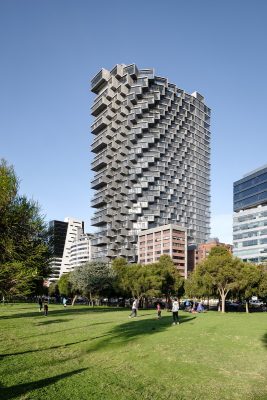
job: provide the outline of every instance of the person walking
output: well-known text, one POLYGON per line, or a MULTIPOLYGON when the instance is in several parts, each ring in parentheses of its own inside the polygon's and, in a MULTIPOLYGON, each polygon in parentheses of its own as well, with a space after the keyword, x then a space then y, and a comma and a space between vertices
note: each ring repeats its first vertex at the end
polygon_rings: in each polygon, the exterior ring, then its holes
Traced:
POLYGON ((44 302, 44 315, 47 316, 48 314, 48 302, 46 299, 44 302))
POLYGON ((179 304, 177 298, 174 298, 172 305, 173 324, 174 325, 180 324, 179 323, 179 316, 178 318, 179 304))
POLYGON ((130 315, 129 314, 129 318, 136 317, 137 317, 137 314, 138 302, 136 298, 135 297, 132 305, 132 311, 130 315))
POLYGON ((43 302, 41 297, 40 296, 38 300, 39 308, 39 312, 41 312, 43 307, 43 302))
POLYGON ((64 296, 63 301, 63 305, 65 309, 67 306, 67 300, 64 296))
POLYGON ((161 308, 160 303, 157 303, 157 318, 160 319, 161 317, 161 308))

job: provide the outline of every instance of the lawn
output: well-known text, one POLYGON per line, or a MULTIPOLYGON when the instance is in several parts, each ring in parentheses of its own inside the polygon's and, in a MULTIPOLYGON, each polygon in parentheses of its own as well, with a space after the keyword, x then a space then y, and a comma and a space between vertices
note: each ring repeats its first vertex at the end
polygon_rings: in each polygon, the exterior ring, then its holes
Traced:
POLYGON ((161 400, 193 400, 253 399, 258 400, 267 399, 267 313, 230 313, 223 315, 216 312, 194 315, 180 312, 181 325, 171 326, 171 314, 163 311, 162 320, 156 320, 156 311, 140 311, 137 319, 128 319, 129 311, 118 309, 92 308, 84 306, 69 307, 65 310, 62 306, 50 305, 48 317, 42 315, 35 304, 16 304, 0 306, 0 332, 1 348, 0 353, 1 399, 90 400, 142 400, 146 399, 161 400))

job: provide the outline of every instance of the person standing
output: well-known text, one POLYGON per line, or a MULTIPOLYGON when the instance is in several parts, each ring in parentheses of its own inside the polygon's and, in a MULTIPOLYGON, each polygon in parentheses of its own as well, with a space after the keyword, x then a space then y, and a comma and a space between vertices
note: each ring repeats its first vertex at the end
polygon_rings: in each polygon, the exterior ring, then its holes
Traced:
POLYGON ((65 309, 67 306, 67 300, 64 296, 63 301, 63 305, 65 309))
POLYGON ((47 316, 48 314, 48 302, 49 301, 45 300, 44 305, 44 315, 47 316))
POLYGON ((43 307, 43 302, 41 297, 40 296, 38 300, 39 308, 39 312, 41 312, 43 307))
POLYGON ((180 324, 179 323, 179 316, 178 318, 179 304, 177 298, 174 298, 172 305, 173 324, 174 325, 180 324))
POLYGON ((137 314, 138 302, 136 298, 135 297, 132 305, 132 311, 130 315, 129 314, 129 318, 136 317, 137 317, 137 314))
POLYGON ((160 303, 157 303, 157 318, 160 319, 161 317, 161 308, 160 303))

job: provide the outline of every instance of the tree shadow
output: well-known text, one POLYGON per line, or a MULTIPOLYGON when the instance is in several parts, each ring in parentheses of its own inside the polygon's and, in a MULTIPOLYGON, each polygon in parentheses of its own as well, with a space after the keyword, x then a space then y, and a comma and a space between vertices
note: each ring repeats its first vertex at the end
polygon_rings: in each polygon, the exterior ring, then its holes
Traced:
MULTIPOLYGON (((162 332, 168 328, 172 325, 172 315, 168 316, 165 316, 160 319, 134 319, 126 323, 122 324, 116 326, 107 333, 108 338, 99 341, 88 349, 87 353, 94 352, 108 346, 116 347, 124 344, 132 340, 145 335, 152 335, 162 332)), ((194 320, 197 316, 179 316, 180 325, 171 328, 179 330, 182 324, 194 320)))
POLYGON ((51 325, 49 324, 61 323, 71 321, 71 319, 67 319, 61 318, 63 319, 59 319, 47 320, 37 323, 36 326, 51 325))
POLYGON ((15 397, 21 396, 26 394, 27 392, 45 387, 49 385, 51 385, 62 379, 70 377, 76 374, 78 374, 88 369, 86 368, 82 368, 75 371, 73 371, 54 376, 54 377, 43 379, 35 382, 27 383, 20 384, 9 387, 2 387, 1 385, 1 400, 6 400, 11 399, 15 397))
POLYGON ((265 348, 267 349, 267 333, 265 333, 262 338, 262 341, 265 348))
MULTIPOLYGON (((49 310, 48 315, 49 316, 57 316, 73 314, 88 313, 88 314, 92 313, 109 312, 115 312, 127 311, 127 309, 125 308, 111 307, 92 307, 88 306, 88 308, 85 307, 81 308, 77 308, 74 306, 73 308, 69 307, 61 310, 49 310)), ((12 319, 30 317, 40 317, 42 316, 39 311, 30 311, 30 312, 7 315, 4 315, 0 316, 0 320, 3 319, 12 319)))
POLYGON ((91 339, 89 338, 87 339, 81 340, 79 341, 68 343, 61 345, 53 346, 45 348, 30 350, 26 350, 21 352, 17 352, 11 353, 0 354, 0 359, 11 356, 21 355, 38 352, 55 349, 64 348, 68 347, 69 346, 85 342, 91 339))
MULTIPOLYGON (((92 327, 96 325, 103 325, 112 324, 115 322, 113 321, 109 321, 105 322, 100 322, 84 325, 80 326, 76 326, 72 328, 58 330, 50 332, 46 332, 38 334, 30 335, 22 337, 18 337, 18 339, 26 339, 41 336, 45 336, 55 334, 57 333, 68 332, 72 330, 76 330, 84 328, 88 328, 92 327)), ((36 326, 42 325, 42 323, 38 323, 40 324, 36 324, 36 326)), ((53 323, 53 320, 50 322, 53 323)), ((63 320, 58 320, 61 321, 63 320)))

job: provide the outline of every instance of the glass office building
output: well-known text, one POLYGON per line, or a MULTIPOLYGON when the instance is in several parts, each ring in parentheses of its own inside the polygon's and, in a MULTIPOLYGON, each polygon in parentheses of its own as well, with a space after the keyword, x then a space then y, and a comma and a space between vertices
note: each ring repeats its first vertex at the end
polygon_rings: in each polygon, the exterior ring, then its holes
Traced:
POLYGON ((260 263, 267 261, 267 165, 266 165, 254 171, 253 171, 234 183, 234 207, 233 230, 233 251, 234 255, 247 262, 260 263))

